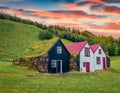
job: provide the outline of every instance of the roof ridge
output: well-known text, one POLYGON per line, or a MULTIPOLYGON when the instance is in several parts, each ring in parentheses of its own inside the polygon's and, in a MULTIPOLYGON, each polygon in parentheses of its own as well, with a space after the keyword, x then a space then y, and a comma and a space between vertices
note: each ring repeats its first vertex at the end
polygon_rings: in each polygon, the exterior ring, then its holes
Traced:
POLYGON ((95 45, 90 45, 91 48, 94 53, 100 45, 101 46, 100 44, 99 44, 93 44, 95 45))
POLYGON ((89 41, 82 41, 84 42, 79 42, 68 44, 66 44, 66 46, 69 52, 80 52, 83 48, 88 42, 89 41))
POLYGON ((92 46, 99 45, 100 47, 100 44, 92 44, 94 45, 89 45, 92 46))
POLYGON ((71 44, 67 44, 65 45, 77 44, 85 42, 89 42, 87 40, 85 41, 79 42, 69 43, 71 44))

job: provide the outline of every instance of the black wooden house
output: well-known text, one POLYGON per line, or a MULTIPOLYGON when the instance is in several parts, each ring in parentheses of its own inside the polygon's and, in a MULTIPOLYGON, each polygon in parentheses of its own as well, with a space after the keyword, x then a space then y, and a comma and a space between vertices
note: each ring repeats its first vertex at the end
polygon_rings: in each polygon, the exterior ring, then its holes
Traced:
POLYGON ((49 50, 48 53, 48 61, 49 59, 48 64, 48 72, 51 73, 57 73, 68 72, 70 70, 70 66, 69 59, 70 55, 66 48, 60 39, 59 38, 49 50))

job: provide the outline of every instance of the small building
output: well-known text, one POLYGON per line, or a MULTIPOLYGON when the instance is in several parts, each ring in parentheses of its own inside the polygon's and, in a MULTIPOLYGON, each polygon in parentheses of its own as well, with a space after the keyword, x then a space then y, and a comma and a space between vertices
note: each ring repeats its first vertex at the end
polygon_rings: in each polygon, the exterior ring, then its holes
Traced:
POLYGON ((68 51, 60 39, 58 39, 49 50, 48 53, 48 72, 51 73, 57 73, 68 72, 70 70, 70 66, 69 59, 70 55, 68 51))
POLYGON ((77 53, 76 59, 77 65, 77 70, 81 72, 94 72, 94 67, 93 56, 93 52, 88 42, 86 41, 82 41, 84 42, 80 42, 69 44, 66 45, 67 48, 70 53, 77 53))
POLYGON ((94 56, 93 58, 94 62, 94 66, 95 70, 102 70, 107 68, 106 57, 106 55, 104 51, 100 45, 98 44, 94 44, 96 45, 92 45, 90 46, 93 52, 94 56))
POLYGON ((107 56, 106 57, 107 68, 111 67, 110 66, 110 58, 111 57, 107 56))

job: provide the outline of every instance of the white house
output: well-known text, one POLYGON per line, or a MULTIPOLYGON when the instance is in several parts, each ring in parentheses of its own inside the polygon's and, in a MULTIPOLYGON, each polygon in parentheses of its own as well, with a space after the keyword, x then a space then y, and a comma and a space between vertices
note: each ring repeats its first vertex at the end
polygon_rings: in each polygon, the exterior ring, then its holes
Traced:
POLYGON ((94 68, 93 53, 93 52, 88 42, 86 41, 82 42, 79 42, 65 45, 67 46, 66 47, 70 53, 78 53, 77 62, 77 66, 79 71, 82 72, 94 72, 95 69, 94 68))
POLYGON ((93 52, 94 56, 93 58, 94 62, 94 66, 95 70, 99 70, 106 69, 107 68, 106 59, 106 55, 102 48, 99 44, 94 44, 96 45, 92 45, 90 46, 93 52))

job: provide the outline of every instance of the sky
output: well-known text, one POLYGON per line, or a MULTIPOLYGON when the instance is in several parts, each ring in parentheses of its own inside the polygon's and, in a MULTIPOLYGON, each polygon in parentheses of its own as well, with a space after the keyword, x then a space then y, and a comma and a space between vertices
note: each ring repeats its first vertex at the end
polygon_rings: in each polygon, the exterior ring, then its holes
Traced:
POLYGON ((79 29, 80 31, 84 31, 87 30, 95 34, 100 35, 111 36, 111 35, 116 38, 119 38, 120 36, 120 0, 0 0, 0 12, 3 12, 20 17, 24 19, 29 19, 33 21, 38 21, 36 22, 42 23, 48 25, 57 25, 79 29))

